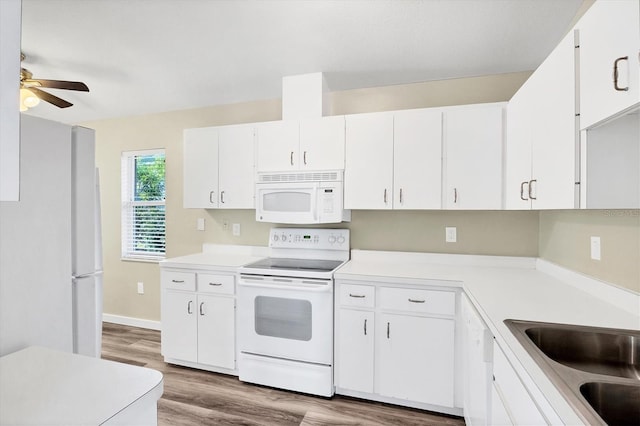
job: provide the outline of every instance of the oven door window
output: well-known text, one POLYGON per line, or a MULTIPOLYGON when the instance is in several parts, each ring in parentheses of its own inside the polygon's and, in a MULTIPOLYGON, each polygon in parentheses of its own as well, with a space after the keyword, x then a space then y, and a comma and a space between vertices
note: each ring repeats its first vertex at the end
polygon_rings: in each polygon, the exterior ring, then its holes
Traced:
POLYGON ((279 191, 277 192, 267 192, 262 195, 262 202, 263 210, 267 212, 311 212, 311 192, 295 191, 279 191))
POLYGON ((306 300, 261 296, 255 297, 255 331, 258 335, 288 339, 292 340, 309 341, 312 337, 312 306, 310 302, 306 300))

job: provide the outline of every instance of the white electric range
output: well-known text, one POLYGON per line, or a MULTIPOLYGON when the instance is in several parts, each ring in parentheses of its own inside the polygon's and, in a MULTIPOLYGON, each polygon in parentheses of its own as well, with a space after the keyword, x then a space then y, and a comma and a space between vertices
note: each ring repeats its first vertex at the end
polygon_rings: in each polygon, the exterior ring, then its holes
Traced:
POLYGON ((269 237, 270 257, 240 268, 237 305, 239 362, 239 380, 285 389, 329 397, 334 394, 333 377, 333 273, 349 259, 349 229, 272 228, 269 237))

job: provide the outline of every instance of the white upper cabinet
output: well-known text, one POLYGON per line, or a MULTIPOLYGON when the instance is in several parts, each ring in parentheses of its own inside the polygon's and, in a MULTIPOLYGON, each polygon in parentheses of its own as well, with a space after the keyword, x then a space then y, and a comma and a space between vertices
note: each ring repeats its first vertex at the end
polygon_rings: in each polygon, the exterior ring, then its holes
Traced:
POLYGON ((572 31, 560 43, 543 63, 525 83, 509 102, 507 109, 507 125, 505 173, 505 209, 568 209, 576 207, 576 172, 577 164, 576 149, 578 142, 576 126, 575 57, 574 35, 572 31))
POLYGON ((214 208, 247 209, 254 208, 254 125, 227 126, 189 129, 184 130, 183 153, 183 186, 183 202, 185 208, 214 208))
POLYGON ((346 134, 344 196, 344 209, 374 209, 383 210, 392 208, 393 170, 393 113, 383 112, 346 116, 346 134))
POLYGON ((259 172, 282 172, 300 170, 344 170, 345 129, 344 116, 330 116, 316 119, 306 119, 298 121, 279 121, 259 124, 257 128, 257 166, 259 172))
POLYGON ((249 125, 219 127, 218 152, 218 177, 219 181, 218 208, 251 209, 255 207, 254 136, 254 127, 249 125))
POLYGON ((256 129, 257 153, 257 171, 261 172, 290 171, 299 169, 299 125, 297 121, 275 121, 258 124, 256 129))
POLYGON ((581 128, 587 128, 624 110, 640 104, 640 55, 640 3, 636 0, 600 0, 595 2, 577 24, 580 35, 580 118, 581 128))
POLYGON ((216 208, 218 204, 218 175, 217 171, 218 159, 218 130, 214 128, 196 128, 184 130, 183 151, 183 203, 185 208, 216 208))
POLYGON ((329 116, 316 119, 305 119, 300 121, 300 141, 298 153, 298 163, 301 169, 312 170, 343 170, 345 166, 345 120, 344 116, 329 116))
POLYGON ((442 155, 442 109, 417 109, 395 112, 394 117, 393 193, 393 209, 441 209, 442 155))
POLYGON ((503 104, 489 104, 458 107, 447 109, 444 113, 444 181, 443 185, 444 191, 443 201, 445 209, 475 209, 498 210, 502 208, 502 160, 503 138, 503 104))

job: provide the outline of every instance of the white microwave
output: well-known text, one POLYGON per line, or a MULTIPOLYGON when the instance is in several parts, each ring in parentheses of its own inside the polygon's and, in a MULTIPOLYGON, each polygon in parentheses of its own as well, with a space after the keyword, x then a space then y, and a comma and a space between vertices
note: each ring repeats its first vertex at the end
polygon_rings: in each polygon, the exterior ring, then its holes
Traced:
POLYGON ((306 172, 265 173, 257 174, 256 193, 256 221, 263 222, 294 224, 338 223, 351 220, 350 211, 343 210, 343 170, 338 171, 306 172))

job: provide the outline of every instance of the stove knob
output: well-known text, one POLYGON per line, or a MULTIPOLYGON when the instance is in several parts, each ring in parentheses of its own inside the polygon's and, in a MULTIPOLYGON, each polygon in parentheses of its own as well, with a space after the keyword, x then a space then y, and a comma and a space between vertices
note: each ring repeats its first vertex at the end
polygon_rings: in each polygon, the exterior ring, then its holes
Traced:
POLYGON ((274 233, 273 237, 273 241, 276 242, 280 239, 279 238, 277 234, 276 236, 274 233))
POLYGON ((282 234, 281 236, 281 240, 284 242, 288 241, 287 240, 287 238, 285 234, 282 234))
POLYGON ((337 239, 338 244, 343 244, 345 241, 345 237, 343 236, 339 236, 337 239))
POLYGON ((331 245, 332 244, 336 242, 336 237, 332 235, 328 237, 328 241, 331 245))

